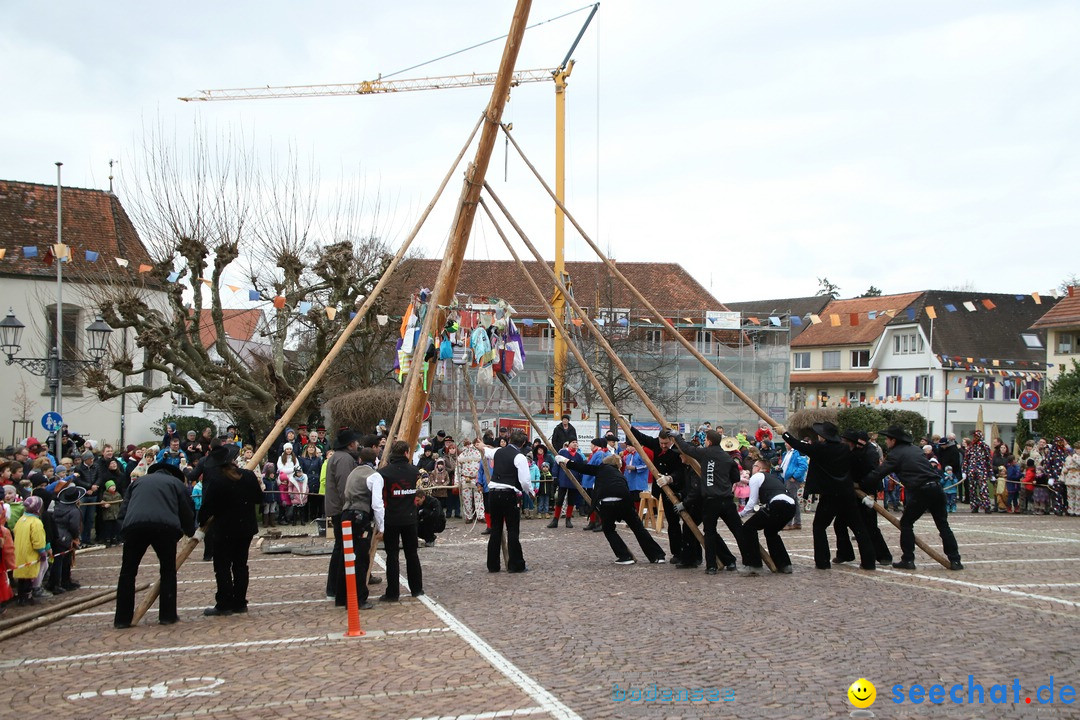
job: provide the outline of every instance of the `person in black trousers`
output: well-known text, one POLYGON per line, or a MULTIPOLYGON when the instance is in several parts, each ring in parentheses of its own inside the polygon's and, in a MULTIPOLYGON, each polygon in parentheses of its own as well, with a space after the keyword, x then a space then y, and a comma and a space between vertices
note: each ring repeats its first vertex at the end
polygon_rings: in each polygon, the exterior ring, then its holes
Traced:
POLYGON ((488 493, 490 500, 486 500, 486 507, 491 517, 491 532, 488 539, 487 556, 487 567, 490 572, 499 572, 501 568, 501 547, 504 528, 507 536, 508 555, 507 568, 508 573, 518 573, 527 571, 519 538, 520 522, 520 511, 518 500, 522 493, 534 497, 528 461, 522 449, 527 442, 527 435, 519 429, 511 433, 507 444, 497 449, 485 447, 485 458, 492 460, 492 476, 488 484, 488 493))
POLYGON ((815 566, 819 569, 831 569, 830 550, 827 532, 834 519, 840 516, 847 527, 854 533, 859 550, 862 570, 874 570, 876 566, 874 547, 866 530, 859 509, 859 503, 851 479, 851 450, 842 442, 835 424, 823 421, 812 426, 819 439, 813 443, 797 439, 787 431, 783 435, 784 439, 796 450, 809 458, 806 493, 817 492, 820 498, 813 522, 813 534, 815 566))
POLYGON ((572 461, 561 455, 556 457, 556 461, 564 467, 579 473, 593 473, 595 477, 594 501, 601 519, 603 531, 615 555, 617 564, 628 565, 636 562, 626 545, 615 529, 616 522, 624 521, 634 534, 643 552, 651 563, 665 563, 664 552, 644 527, 634 507, 626 480, 620 470, 621 460, 618 455, 608 455, 599 467, 579 461, 572 461))
MULTIPOLYGON (((660 430, 658 437, 651 437, 632 427, 633 435, 640 445, 653 452, 653 462, 659 472, 671 478, 669 485, 676 494, 683 497, 687 469, 679 452, 674 446, 675 441, 671 432, 667 428, 660 430)), ((672 561, 682 561, 684 550, 684 538, 689 538, 688 556, 692 566, 701 565, 701 548, 690 530, 684 527, 680 517, 658 483, 654 482, 651 492, 654 497, 661 500, 668 523, 667 537, 672 561)))
POLYGON ((160 588, 159 603, 159 623, 165 625, 177 622, 177 605, 176 548, 180 536, 202 536, 196 531, 194 510, 184 484, 184 476, 178 468, 164 463, 157 463, 149 467, 147 475, 134 481, 129 487, 124 503, 126 510, 121 532, 124 541, 122 563, 118 581, 114 628, 121 629, 130 627, 135 607, 135 583, 139 565, 147 549, 152 546, 159 561, 160 588))
POLYGON ((259 529, 255 511, 262 501, 262 491, 254 472, 236 466, 235 461, 240 449, 234 445, 217 444, 203 461, 203 500, 199 515, 199 524, 204 526, 213 521, 215 544, 213 562, 217 586, 214 606, 204 609, 204 616, 219 616, 247 612, 247 592, 249 581, 248 554, 251 541, 259 529))
MULTIPOLYGON (((741 520, 734 502, 733 487, 740 477, 739 468, 729 453, 721 447, 723 437, 717 430, 706 430, 705 435, 705 447, 695 447, 676 434, 675 440, 680 450, 684 455, 697 461, 701 468, 697 486, 703 517, 703 532, 705 540, 706 574, 718 573, 717 559, 723 564, 725 570, 732 571, 736 570, 736 560, 717 531, 717 523, 721 518, 732 533, 742 556, 743 564, 747 565, 747 557, 744 545, 741 520)), ((684 502, 674 506, 675 512, 682 511, 684 502)))
POLYGON ((883 464, 869 474, 869 480, 878 482, 889 474, 895 473, 905 488, 904 512, 901 518, 901 561, 892 563, 895 569, 916 569, 914 561, 915 538, 913 525, 927 510, 931 513, 942 540, 942 548, 950 563, 950 570, 958 571, 963 569, 957 542, 948 522, 945 494, 939 480, 938 474, 934 471, 924 453, 912 445, 912 437, 908 431, 898 426, 892 426, 880 434, 887 437, 888 453, 883 464))
POLYGON ((764 532, 769 553, 779 573, 788 574, 792 572, 790 557, 779 533, 794 518, 797 504, 787 493, 784 480, 772 473, 768 460, 760 459, 753 463, 753 474, 749 481, 750 497, 740 517, 755 513, 742 524, 747 568, 745 574, 758 576, 762 567, 761 551, 757 536, 758 529, 764 532))
MULTIPOLYGON (((869 480, 870 473, 879 466, 879 458, 876 448, 870 445, 868 434, 864 431, 849 430, 842 434, 842 438, 852 452, 851 469, 851 477, 854 485, 871 498, 875 498, 882 482, 869 480)), ((892 555, 878 525, 878 515, 873 506, 872 502, 868 504, 864 500, 859 506, 858 511, 874 546, 877 563, 886 566, 892 563, 892 555)), ((836 557, 832 558, 834 563, 848 562, 855 560, 855 553, 843 519, 839 515, 834 523, 837 545, 836 557)))
POLYGON ((399 547, 404 550, 409 588, 413 597, 424 595, 421 564, 418 556, 417 513, 414 499, 420 470, 409 462, 409 444, 403 441, 395 441, 391 447, 388 464, 378 471, 382 477, 385 512, 384 548, 386 555, 386 592, 378 599, 387 603, 399 600, 399 547))

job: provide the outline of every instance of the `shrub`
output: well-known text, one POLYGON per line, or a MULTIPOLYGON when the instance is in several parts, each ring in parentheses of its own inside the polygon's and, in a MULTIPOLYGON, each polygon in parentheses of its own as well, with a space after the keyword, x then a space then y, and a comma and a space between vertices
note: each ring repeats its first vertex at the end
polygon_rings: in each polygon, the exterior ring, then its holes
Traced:
POLYGON ((158 422, 151 426, 151 430, 159 437, 155 443, 160 443, 160 436, 164 436, 168 423, 172 422, 176 423, 178 433, 183 438, 189 430, 193 430, 200 436, 204 428, 209 427, 213 430, 215 436, 218 432, 215 423, 207 418, 197 416, 175 415, 168 415, 163 415, 158 422))

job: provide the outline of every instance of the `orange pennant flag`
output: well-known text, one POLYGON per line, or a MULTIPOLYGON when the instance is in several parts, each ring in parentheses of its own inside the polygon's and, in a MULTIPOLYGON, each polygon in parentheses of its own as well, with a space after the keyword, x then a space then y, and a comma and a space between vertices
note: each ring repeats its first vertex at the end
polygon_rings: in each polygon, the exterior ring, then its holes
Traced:
POLYGON ((138 271, 140 273, 144 273, 152 271, 153 267, 149 265, 140 264, 138 271))
POLYGON ((759 319, 755 317, 748 317, 748 319, 751 323, 755 325, 759 325, 761 324, 759 319))
POLYGON ((859 313, 850 313, 850 322, 851 326, 859 326, 859 313))
POLYGON ((833 327, 839 327, 841 324, 841 320, 838 314, 830 314, 830 322, 833 327))
POLYGON ((209 287, 213 285, 212 284, 211 280, 204 278, 200 278, 200 281, 204 284, 209 287))
POLYGON ((284 308, 286 303, 286 298, 280 295, 274 297, 272 302, 274 307, 279 310, 284 308))
POLYGON ((1031 295, 1034 300, 1035 304, 1041 304, 1041 299, 1038 292, 1033 292, 1031 295))
POLYGON ((326 307, 325 310, 328 319, 332 321, 335 319, 338 310, 334 307, 326 307))
POLYGON ((937 315, 935 308, 933 306, 927 305, 925 308, 926 315, 931 319, 936 319, 937 315))
POLYGON ((0 248, 0 260, 4 259, 7 251, 6 248, 0 248))
POLYGON ((989 299, 983 299, 981 302, 986 309, 990 310, 995 309, 996 305, 989 299))
POLYGON ((226 285, 227 288, 234 293, 240 291, 240 286, 226 285))
POLYGON ((572 319, 572 321, 574 325, 579 327, 583 325, 583 321, 580 317, 576 317, 572 319))

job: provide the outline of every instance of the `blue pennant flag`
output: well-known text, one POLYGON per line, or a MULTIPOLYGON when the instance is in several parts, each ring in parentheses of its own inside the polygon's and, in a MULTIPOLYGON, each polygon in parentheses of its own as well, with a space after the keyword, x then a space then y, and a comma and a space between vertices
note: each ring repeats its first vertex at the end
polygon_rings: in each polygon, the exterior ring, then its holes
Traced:
POLYGON ((956 312, 957 310, 958 309, 954 306, 956 305, 949 304, 945 304, 945 309, 949 312, 956 312))
POLYGON ((312 302, 303 301, 298 302, 298 309, 301 315, 306 315, 310 311, 313 306, 312 302))
POLYGON ((771 324, 778 327, 781 326, 781 322, 779 317, 775 316, 771 316, 770 315, 769 320, 771 324))
POLYGON ((261 299, 259 291, 253 289, 249 289, 248 293, 249 301, 257 301, 261 299))
POLYGON ((85 257, 86 261, 91 262, 96 262, 99 258, 99 253, 95 251, 89 250, 85 250, 85 257))
POLYGON ((24 258, 33 258, 38 257, 38 248, 34 246, 23 246, 23 254, 24 258))
POLYGON ((180 275, 179 271, 172 271, 167 277, 167 281, 171 283, 176 283, 180 275))
POLYGON ((791 316, 790 319, 792 325, 797 326, 802 326, 804 321, 798 316, 791 316))
POLYGON ((914 309, 912 308, 907 308, 906 312, 909 320, 914 321, 915 320, 915 316, 916 314, 914 309))

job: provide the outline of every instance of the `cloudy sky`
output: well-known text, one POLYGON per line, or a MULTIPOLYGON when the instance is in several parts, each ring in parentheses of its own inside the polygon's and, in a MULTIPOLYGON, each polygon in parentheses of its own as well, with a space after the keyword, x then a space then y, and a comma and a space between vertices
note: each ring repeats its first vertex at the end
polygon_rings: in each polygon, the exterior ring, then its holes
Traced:
MULTIPOLYGON (((568 103, 568 205, 589 233, 619 261, 679 261, 722 301, 814 294, 823 275, 851 297, 874 285, 886 292, 965 287, 984 292, 1046 291, 1080 269, 1076 253, 1080 215, 1080 4, 1066 0, 868 2, 864 0, 651 2, 612 0, 603 4, 576 53, 568 103)), ((57 160, 64 161, 64 185, 106 188, 109 158, 118 160, 121 199, 132 181, 145 125, 163 124, 183 143, 197 120, 212 133, 242 132, 253 139, 263 161, 291 148, 319 172, 321 191, 359 182, 384 208, 376 221, 383 236, 399 243, 431 195, 488 99, 488 89, 426 91, 389 96, 183 104, 175 98, 206 88, 357 81, 387 75, 506 33, 512 0, 377 2, 190 2, 180 3, 0 3, 0 64, 4 86, 2 177, 52 184, 57 160)), ((545 195, 500 140, 488 175, 534 240, 552 254, 553 213, 545 195)), ((514 89, 504 119, 546 176, 553 179, 554 91, 547 81, 514 89)), ((552 68, 561 61, 587 14, 583 11, 529 30, 517 68, 552 68)), ((503 47, 501 41, 396 75, 400 78, 494 71, 503 47)), ((457 183, 418 240, 429 256, 444 248, 457 183)), ((491 227, 478 223, 469 250, 470 258, 509 257, 491 227)), ((540 22, 583 7, 567 0, 535 0, 530 22, 540 22)), ((568 230, 567 259, 591 260, 589 248, 568 230)))

